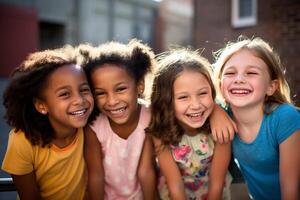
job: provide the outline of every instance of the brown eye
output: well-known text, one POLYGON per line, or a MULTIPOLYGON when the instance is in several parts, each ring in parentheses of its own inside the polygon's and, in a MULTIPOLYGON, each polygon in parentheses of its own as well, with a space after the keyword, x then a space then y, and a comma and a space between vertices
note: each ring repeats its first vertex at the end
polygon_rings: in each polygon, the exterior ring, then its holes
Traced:
POLYGON ((61 97, 66 97, 70 96, 70 93, 68 92, 61 92, 63 93, 59 93, 58 96, 61 97))
POLYGON ((116 89, 117 92, 121 92, 127 89, 126 87, 120 87, 116 89))

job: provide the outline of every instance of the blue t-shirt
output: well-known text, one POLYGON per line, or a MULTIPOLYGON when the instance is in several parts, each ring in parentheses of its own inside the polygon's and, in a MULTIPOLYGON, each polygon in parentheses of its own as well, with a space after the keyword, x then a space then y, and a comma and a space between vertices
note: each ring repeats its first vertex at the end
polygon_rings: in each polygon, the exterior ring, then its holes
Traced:
POLYGON ((279 169, 279 145, 300 128, 300 113, 292 106, 288 104, 281 104, 269 115, 264 115, 262 123, 258 134, 254 141, 250 143, 246 143, 241 140, 237 134, 236 134, 232 145, 234 157, 237 160, 248 187, 249 192, 255 200, 274 200, 281 199, 279 169))

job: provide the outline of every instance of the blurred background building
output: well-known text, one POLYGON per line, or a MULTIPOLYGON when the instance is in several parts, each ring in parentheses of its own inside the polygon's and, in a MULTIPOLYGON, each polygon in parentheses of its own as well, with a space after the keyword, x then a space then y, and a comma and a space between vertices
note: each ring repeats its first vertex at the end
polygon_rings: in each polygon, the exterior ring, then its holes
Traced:
POLYGON ((300 0, 265 0, 261 1, 257 0, 194 0, 194 31, 193 36, 194 42, 194 46, 198 48, 205 48, 203 55, 213 61, 211 53, 223 47, 227 41, 236 40, 239 35, 244 35, 248 37, 258 36, 269 42, 279 54, 283 63, 287 70, 287 76, 292 92, 294 101, 300 106, 300 77, 298 74, 300 70, 300 61, 298 53, 300 52, 300 0))
MULTIPOLYGON (((296 103, 300 107, 300 76, 296 74, 300 71, 300 63, 298 54, 300 50, 300 0, 266 0, 260 1, 254 0, 129 0, 0 0, 0 25, 1 29, 0 36, 0 91, 1 97, 11 70, 20 64, 30 52, 63 46, 65 44, 77 45, 81 43, 91 43, 95 45, 112 40, 127 42, 132 38, 137 38, 150 45, 156 53, 167 50, 169 46, 176 45, 187 46, 203 49, 203 55, 213 62, 212 52, 224 47, 226 42, 236 40, 240 34, 250 37, 258 36, 268 41, 278 51, 287 70, 287 75, 296 103)), ((2 98, 0 98, 0 160, 2 161, 6 147, 9 128, 3 120, 4 110, 2 104, 2 98)), ((15 199, 15 192, 0 192, 0 200, 9 199, 15 199)), ((234 199, 246 199, 245 194, 237 194, 234 199)), ((0 170, 0 178, 9 176, 0 170)))

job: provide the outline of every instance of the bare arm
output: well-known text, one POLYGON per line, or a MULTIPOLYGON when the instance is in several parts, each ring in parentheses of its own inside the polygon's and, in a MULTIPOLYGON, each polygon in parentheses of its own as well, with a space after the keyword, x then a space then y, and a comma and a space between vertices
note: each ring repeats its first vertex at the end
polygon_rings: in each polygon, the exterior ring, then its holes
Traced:
POLYGON ((185 195, 184 186, 179 169, 178 168, 176 163, 173 158, 170 150, 168 147, 162 148, 161 146, 161 142, 158 138, 153 138, 155 149, 157 153, 157 156, 160 168, 161 171, 166 180, 169 192, 170 198, 170 199, 175 200, 181 200, 186 199, 185 195))
POLYGON ((210 116, 210 121, 211 129, 214 140, 220 143, 226 143, 232 140, 236 130, 237 132, 237 128, 235 124, 231 118, 228 115, 219 105, 215 104, 213 111, 210 116))
POLYGON ((138 177, 141 184, 144 199, 147 200, 151 200, 156 199, 157 195, 156 184, 156 175, 154 167, 154 149, 153 144, 150 137, 146 135, 142 153, 138 170, 138 177))
POLYGON ((101 145, 96 135, 92 129, 88 126, 86 126, 84 130, 85 139, 84 150, 84 155, 87 166, 88 174, 88 185, 87 183, 88 198, 91 200, 100 200, 104 199, 104 170, 102 160, 102 152, 101 145))
POLYGON ((295 131, 292 135, 279 145, 280 156, 280 179, 281 191, 282 199, 285 200, 298 200, 299 198, 299 191, 300 173, 299 175, 300 169, 300 157, 299 153, 300 139, 300 130, 295 131))
POLYGON ((225 177, 227 172, 230 161, 231 155, 231 145, 230 143, 222 144, 216 143, 215 147, 214 152, 211 169, 209 177, 209 188, 208 199, 214 199, 212 200, 221 199, 225 181, 225 177))
POLYGON ((21 200, 29 200, 27 199, 33 200, 37 200, 41 199, 41 197, 39 191, 38 185, 36 181, 34 172, 31 172, 31 173, 24 175, 15 175, 11 174, 14 183, 19 196, 21 200))

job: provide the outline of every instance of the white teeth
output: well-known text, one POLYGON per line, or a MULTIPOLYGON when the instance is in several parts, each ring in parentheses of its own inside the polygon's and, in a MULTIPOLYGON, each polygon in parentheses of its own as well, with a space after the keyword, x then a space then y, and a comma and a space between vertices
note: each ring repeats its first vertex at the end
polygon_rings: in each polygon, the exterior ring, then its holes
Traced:
POLYGON ((189 117, 199 117, 203 114, 201 113, 191 113, 193 114, 188 114, 189 117))
POLYGON ((238 89, 234 90, 231 90, 231 93, 236 94, 248 94, 251 92, 249 90, 245 90, 241 89, 238 90, 238 89))
POLYGON ((120 108, 122 109, 113 110, 109 111, 113 114, 117 114, 121 113, 125 111, 125 108, 120 108))
POLYGON ((83 115, 86 111, 86 109, 83 110, 81 110, 70 113, 73 115, 79 115, 79 116, 83 115))

